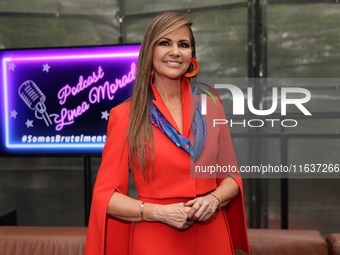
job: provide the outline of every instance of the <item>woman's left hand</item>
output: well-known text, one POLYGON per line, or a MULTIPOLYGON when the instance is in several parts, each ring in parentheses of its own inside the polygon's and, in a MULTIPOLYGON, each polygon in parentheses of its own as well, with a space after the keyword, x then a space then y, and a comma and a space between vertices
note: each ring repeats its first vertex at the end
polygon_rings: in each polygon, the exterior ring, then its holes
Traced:
POLYGON ((191 209, 188 213, 188 216, 191 220, 196 221, 196 220, 201 221, 205 221, 209 219, 215 212, 219 205, 219 204, 216 198, 209 194, 207 195, 202 197, 198 197, 185 203, 185 206, 191 207, 191 209))

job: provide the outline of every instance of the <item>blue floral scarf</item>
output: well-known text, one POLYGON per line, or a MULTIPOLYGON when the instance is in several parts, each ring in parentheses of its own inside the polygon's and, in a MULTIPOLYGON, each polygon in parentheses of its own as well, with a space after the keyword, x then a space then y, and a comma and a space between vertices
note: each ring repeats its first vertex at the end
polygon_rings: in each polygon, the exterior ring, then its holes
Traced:
POLYGON ((196 101, 193 119, 191 125, 191 129, 193 133, 194 143, 195 144, 191 144, 190 140, 178 133, 176 129, 172 126, 155 105, 151 99, 149 107, 149 118, 153 126, 157 127, 160 131, 166 135, 172 142, 185 151, 192 157, 195 163, 199 159, 203 151, 205 145, 207 132, 205 119, 201 113, 201 106, 200 93, 197 85, 192 85, 191 88, 192 92, 192 96, 196 96, 196 101))

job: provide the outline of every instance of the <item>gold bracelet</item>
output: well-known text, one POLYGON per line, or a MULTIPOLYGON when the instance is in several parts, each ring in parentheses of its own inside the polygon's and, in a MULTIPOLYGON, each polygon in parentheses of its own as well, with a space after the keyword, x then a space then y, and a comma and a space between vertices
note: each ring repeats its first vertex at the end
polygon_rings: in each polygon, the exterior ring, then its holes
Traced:
POLYGON ((144 222, 145 221, 143 216, 144 212, 144 201, 142 201, 141 208, 141 213, 140 211, 141 217, 141 222, 144 222))
POLYGON ((217 218, 216 215, 216 211, 220 210, 221 208, 220 204, 221 204, 220 200, 214 193, 210 193, 210 195, 212 195, 215 199, 216 197, 217 202, 218 200, 218 205, 214 214, 214 215, 215 220, 217 218))
POLYGON ((219 198, 213 193, 210 193, 210 195, 212 195, 215 199, 216 197, 216 201, 217 199, 219 206, 221 203, 221 202, 219 198))

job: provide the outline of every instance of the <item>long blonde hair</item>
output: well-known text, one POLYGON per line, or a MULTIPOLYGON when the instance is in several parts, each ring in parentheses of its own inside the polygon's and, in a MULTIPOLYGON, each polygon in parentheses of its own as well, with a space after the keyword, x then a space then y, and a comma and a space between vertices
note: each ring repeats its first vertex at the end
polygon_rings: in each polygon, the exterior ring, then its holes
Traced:
MULTIPOLYGON (((152 69, 153 53, 157 41, 169 33, 174 31, 183 26, 187 26, 191 35, 192 57, 195 57, 195 40, 191 29, 192 21, 181 14, 173 12, 167 12, 161 14, 154 18, 147 28, 143 38, 139 55, 136 79, 134 85, 131 101, 130 117, 129 122, 127 135, 129 158, 132 169, 136 169, 140 168, 143 176, 146 181, 153 177, 154 137, 152 126, 149 120, 149 103, 152 97, 152 90, 150 84, 150 74, 152 69)), ((192 69, 191 65, 188 69, 192 69)))

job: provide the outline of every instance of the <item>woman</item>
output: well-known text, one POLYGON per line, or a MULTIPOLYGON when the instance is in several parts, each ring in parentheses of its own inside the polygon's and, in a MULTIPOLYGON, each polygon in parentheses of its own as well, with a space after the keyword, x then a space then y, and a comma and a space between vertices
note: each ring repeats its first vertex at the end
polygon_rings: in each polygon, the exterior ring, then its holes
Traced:
MULTIPOLYGON (((191 27, 192 22, 181 14, 169 12, 157 16, 149 25, 144 36, 140 52, 136 79, 132 98, 111 110, 106 144, 103 151, 102 163, 97 176, 93 196, 85 255, 106 255, 147 255, 158 254, 167 255, 234 254, 234 250, 241 249, 249 254, 243 205, 242 184, 241 179, 231 174, 218 178, 210 173, 195 173, 195 166, 223 164, 236 165, 235 158, 228 129, 213 128, 212 123, 213 118, 225 118, 222 106, 215 108, 213 114, 202 116, 200 108, 200 97, 195 86, 191 87, 188 77, 194 76, 198 69, 198 64, 195 60, 195 43, 191 27), (134 199, 127 196, 129 168, 132 170, 139 198, 134 199)), ((208 109, 215 106, 208 99, 208 109)))

